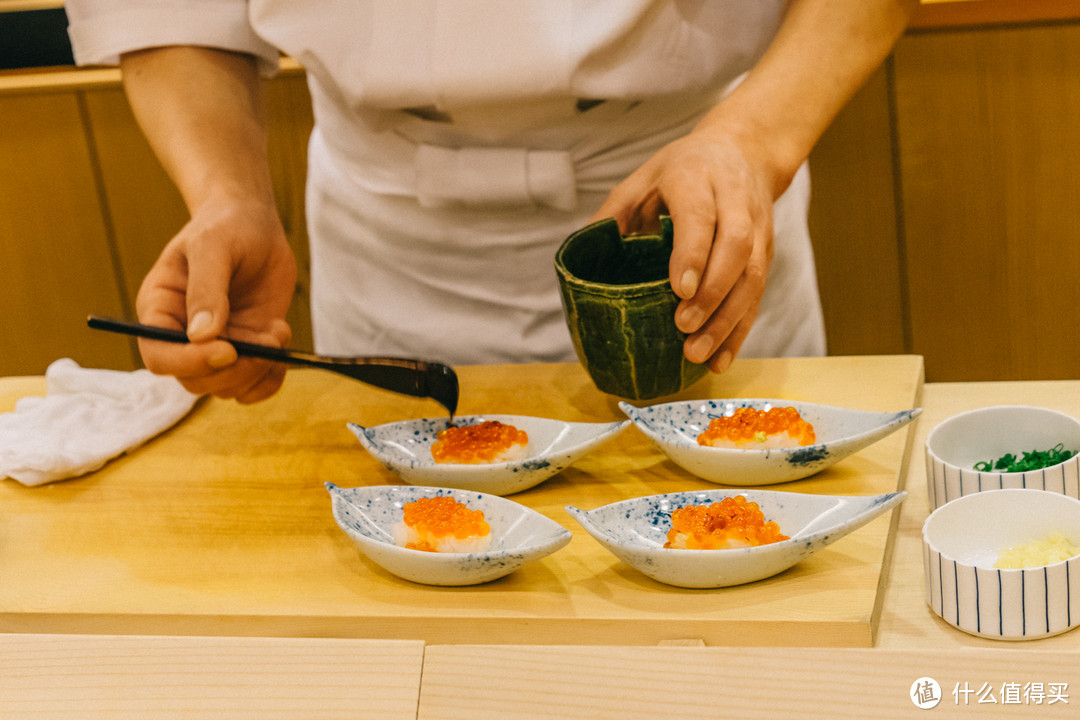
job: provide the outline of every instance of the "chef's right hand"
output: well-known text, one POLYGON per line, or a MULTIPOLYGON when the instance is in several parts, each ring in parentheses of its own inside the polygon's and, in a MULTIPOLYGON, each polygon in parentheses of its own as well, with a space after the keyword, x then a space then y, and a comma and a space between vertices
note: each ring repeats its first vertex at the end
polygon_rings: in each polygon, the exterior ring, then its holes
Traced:
POLYGON ((292 334, 285 317, 296 283, 296 263, 275 208, 251 199, 224 198, 203 204, 176 236, 167 245, 141 285, 137 299, 137 313, 141 323, 186 331, 191 344, 179 344, 140 339, 140 351, 147 368, 155 373, 176 376, 188 391, 250 403, 261 401, 276 392, 284 380, 285 366, 260 359, 238 358, 234 347, 221 337, 280 347, 288 345, 292 334))

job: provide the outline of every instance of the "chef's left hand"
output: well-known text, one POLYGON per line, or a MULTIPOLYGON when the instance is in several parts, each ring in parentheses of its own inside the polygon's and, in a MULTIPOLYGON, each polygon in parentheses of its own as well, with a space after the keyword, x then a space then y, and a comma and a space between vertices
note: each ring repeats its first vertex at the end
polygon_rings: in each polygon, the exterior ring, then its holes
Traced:
POLYGON ((756 318, 773 254, 773 202, 790 178, 772 168, 768 152, 752 140, 715 128, 699 129, 663 148, 613 190, 593 219, 615 218, 624 234, 656 231, 659 214, 669 214, 674 227, 674 247, 669 266, 672 289, 681 299, 675 314, 676 327, 688 334, 683 351, 689 361, 708 364, 714 372, 723 372, 734 359, 756 318))

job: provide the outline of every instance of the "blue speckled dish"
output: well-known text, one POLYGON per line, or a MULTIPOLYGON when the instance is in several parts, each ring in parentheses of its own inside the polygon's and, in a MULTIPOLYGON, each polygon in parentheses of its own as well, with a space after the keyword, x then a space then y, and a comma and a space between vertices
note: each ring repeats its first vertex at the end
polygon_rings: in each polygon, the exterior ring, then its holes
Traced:
POLYGON ((907 496, 903 491, 873 496, 833 496, 757 490, 717 490, 652 495, 618 502, 586 512, 570 505, 565 508, 595 539, 621 560, 659 582, 687 588, 717 588, 749 583, 776 575, 860 527, 901 502, 907 496), (789 540, 751 548, 720 550, 664 549, 672 510, 689 505, 711 504, 736 495, 743 495, 750 501, 758 503, 767 520, 775 521, 789 540))
POLYGON ((622 401, 619 406, 637 426, 674 462, 693 474, 710 482, 739 487, 773 484, 807 477, 841 460, 903 427, 921 414, 921 408, 895 412, 878 412, 850 409, 804 402, 774 399, 714 399, 676 402, 639 408, 622 401), (738 407, 750 407, 758 410, 787 406, 796 408, 804 420, 815 426, 816 444, 805 447, 765 450, 717 448, 698 445, 697 436, 706 429, 712 418, 733 414, 738 407))
POLYGON ((570 531, 548 518, 518 503, 488 494, 441 488, 405 486, 376 486, 344 488, 326 482, 332 501, 332 513, 336 522, 370 560, 399 577, 418 583, 442 586, 458 586, 479 584, 500 578, 565 546, 572 537, 570 531), (476 510, 482 510, 491 528, 491 542, 487 551, 476 553, 443 553, 414 550, 395 545, 394 528, 402 519, 404 505, 420 497, 450 496, 476 510))
POLYGON ((606 423, 580 423, 517 415, 474 415, 454 417, 454 425, 467 425, 493 420, 514 426, 528 433, 527 456, 519 460, 487 464, 467 464, 435 463, 430 454, 438 432, 449 426, 448 418, 420 419, 368 427, 352 423, 347 425, 365 448, 388 468, 409 484, 463 489, 499 495, 506 495, 529 489, 568 467, 589 451, 618 434, 631 424, 628 420, 606 423))

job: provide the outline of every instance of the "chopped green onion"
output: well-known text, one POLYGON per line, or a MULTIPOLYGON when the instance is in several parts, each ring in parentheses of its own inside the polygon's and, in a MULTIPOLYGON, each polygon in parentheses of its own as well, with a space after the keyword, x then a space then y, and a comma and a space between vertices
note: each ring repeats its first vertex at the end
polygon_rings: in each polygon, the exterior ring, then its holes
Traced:
POLYGON ((1023 472, 1045 468, 1061 463, 1077 454, 1077 450, 1063 450, 1063 443, 1059 443, 1051 449, 1046 451, 1034 450, 1030 452, 1023 452, 1023 458, 1018 461, 1014 454, 1006 454, 995 461, 989 462, 982 461, 975 463, 974 469, 981 472, 1023 472))

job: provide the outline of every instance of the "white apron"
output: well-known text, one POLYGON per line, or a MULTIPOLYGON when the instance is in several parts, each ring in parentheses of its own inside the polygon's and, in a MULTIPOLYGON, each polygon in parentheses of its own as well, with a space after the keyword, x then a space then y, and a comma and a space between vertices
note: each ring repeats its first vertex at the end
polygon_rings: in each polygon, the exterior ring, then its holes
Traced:
MULTIPOLYGON (((555 250, 567 235, 586 224, 612 188, 666 143, 687 133, 729 85, 760 56, 778 25, 784 3, 778 0, 621 0, 612 3, 583 0, 461 0, 443 4, 428 0, 338 0, 319 3, 253 0, 235 20, 237 49, 255 53, 271 65, 276 47, 298 59, 307 70, 317 122, 309 148, 307 207, 312 263, 312 316, 317 351, 327 354, 418 355, 456 364, 572 360, 574 356, 559 300, 553 263, 555 250)), ((776 252, 759 318, 742 350, 745 356, 815 355, 824 353, 824 334, 806 218, 810 181, 804 167, 775 209, 776 252)), ((79 62, 106 61, 137 33, 122 20, 143 5, 137 24, 146 24, 155 2, 75 1, 71 35, 79 62), (112 5, 107 17, 86 10, 87 5, 112 5)), ((175 6, 150 34, 176 33, 171 42, 198 42, 199 21, 184 22, 175 6)), ((228 0, 204 0, 185 4, 224 15, 246 6, 228 0)), ((229 47, 217 34, 203 43, 229 47)))

